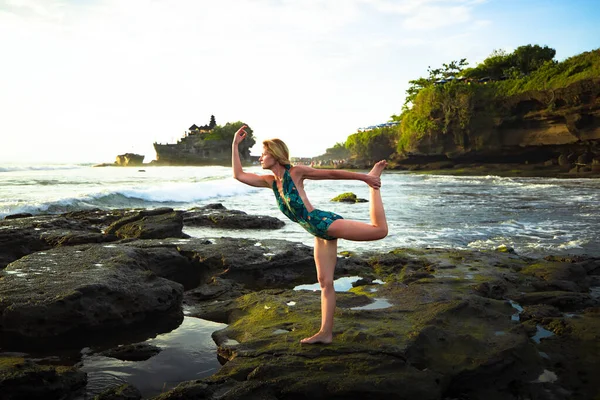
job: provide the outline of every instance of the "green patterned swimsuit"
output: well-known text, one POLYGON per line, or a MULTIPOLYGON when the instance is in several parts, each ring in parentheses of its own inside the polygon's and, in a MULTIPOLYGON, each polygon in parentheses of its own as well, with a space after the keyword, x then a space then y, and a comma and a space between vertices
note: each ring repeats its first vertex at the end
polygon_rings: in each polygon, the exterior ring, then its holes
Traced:
POLYGON ((283 199, 280 194, 275 180, 272 186, 279 208, 289 219, 300 224, 306 230, 313 235, 320 238, 328 240, 333 240, 337 238, 325 234, 332 222, 338 219, 344 219, 340 215, 330 212, 314 209, 310 213, 307 209, 291 177, 289 171, 292 165, 285 165, 285 170, 282 182, 283 199))

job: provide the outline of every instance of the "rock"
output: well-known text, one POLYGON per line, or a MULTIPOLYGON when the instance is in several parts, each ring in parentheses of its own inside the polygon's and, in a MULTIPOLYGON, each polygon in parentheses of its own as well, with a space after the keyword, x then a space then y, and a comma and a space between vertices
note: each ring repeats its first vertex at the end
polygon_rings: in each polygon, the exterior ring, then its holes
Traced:
POLYGON ((587 272, 583 265, 586 261, 575 263, 544 260, 530 265, 521 270, 520 273, 524 275, 537 277, 543 280, 533 283, 537 290, 544 291, 560 290, 564 291, 583 292, 589 290, 589 286, 587 276, 587 272))
POLYGON ((514 248, 511 247, 506 245, 499 245, 495 250, 499 252, 511 253, 514 254, 515 252, 514 248))
POLYGON ((301 283, 313 283, 316 279, 316 269, 314 261, 312 248, 299 243, 290 242, 283 240, 259 240, 228 238, 206 239, 189 239, 178 244, 178 250, 185 256, 198 262, 200 266, 212 275, 218 274, 222 279, 229 279, 243 285, 249 289, 258 289, 278 287, 289 288, 301 283))
POLYGON ((561 154, 558 159, 558 165, 561 166, 566 167, 570 167, 571 163, 568 158, 567 155, 563 154, 561 154))
POLYGON ((490 298, 498 300, 504 299, 506 294, 508 290, 507 285, 505 282, 498 280, 499 281, 487 282, 483 282, 476 285, 473 288, 476 293, 484 297, 490 298))
POLYGON ((284 226, 284 222, 274 217, 258 215, 260 216, 249 215, 243 211, 233 210, 228 210, 221 205, 217 206, 213 204, 204 207, 195 208, 184 213, 183 217, 185 226, 202 226, 219 228, 224 229, 278 229, 284 226))
POLYGON ((539 305, 525 306, 520 316, 521 321, 525 321, 532 320, 539 322, 542 320, 548 318, 559 317, 563 314, 556 307, 549 305, 541 304, 539 305))
POLYGON ((94 397, 94 400, 137 400, 142 399, 142 395, 140 391, 132 385, 128 384, 124 384, 122 385, 107 389, 100 394, 94 397))
POLYGON ((580 164, 591 164, 594 156, 592 152, 586 151, 585 153, 581 155, 577 158, 576 162, 580 164))
POLYGON ((102 234, 102 229, 111 223, 121 218, 125 211, 121 210, 105 211, 95 209, 56 215, 40 215, 0 221, 0 269, 4 268, 9 263, 34 252, 48 249, 54 246, 61 246, 75 244, 108 242, 117 240, 116 236, 102 234))
POLYGON ((0 275, 0 337, 4 343, 13 343, 28 347, 44 346, 48 343, 72 347, 109 340, 111 335, 105 335, 117 329, 157 331, 163 329, 172 329, 180 323, 183 317, 181 308, 183 287, 179 284, 156 276, 151 270, 142 250, 124 246, 83 245, 71 247, 61 247, 45 252, 34 253, 10 264, 0 275), (148 327, 143 324, 152 321, 152 326, 148 327))
POLYGON ((145 343, 138 343, 134 344, 124 345, 101 352, 100 355, 107 357, 115 358, 124 361, 145 361, 158 354, 162 350, 158 347, 145 343))
POLYGON ((87 380, 86 374, 72 367, 60 366, 49 366, 39 365, 32 361, 19 357, 8 357, 0 356, 0 398, 8 400, 32 399, 49 400, 61 400, 82 391, 86 384, 87 380))
MULTIPOLYGON (((393 307, 380 310, 354 310, 343 306, 358 304, 350 299, 366 297, 350 293, 339 293, 340 312, 336 319, 334 344, 323 346, 308 346, 299 344, 299 339, 313 333, 319 324, 320 295, 311 291, 282 291, 268 290, 248 294, 232 302, 239 309, 230 313, 230 327, 213 334, 219 353, 227 362, 217 374, 201 382, 208 385, 228 382, 228 392, 222 391, 225 399, 258 397, 268 393, 275 398, 300 398, 307 396, 317 399, 334 398, 380 398, 392 395, 396 398, 415 399, 439 399, 448 394, 469 393, 469 398, 481 398, 476 395, 491 385, 496 388, 514 381, 523 382, 535 379, 541 372, 540 358, 524 331, 515 329, 509 317, 513 309, 504 303, 471 296, 457 298, 442 284, 398 286, 388 283, 376 294, 388 299, 393 307)), ((164 399, 188 398, 195 386, 190 382, 162 395, 164 399)))
POLYGON ((572 393, 567 398, 593 399, 600 391, 600 380, 596 378, 600 375, 600 364, 598 360, 600 356, 599 344, 600 322, 600 309, 596 308, 587 311, 573 318, 560 319, 562 329, 553 330, 556 335, 549 340, 542 341, 537 347, 548 356, 545 360, 545 368, 554 372, 558 377, 558 382, 572 393))
POLYGON ((6 220, 24 218, 30 217, 34 216, 30 213, 16 213, 18 214, 13 214, 5 216, 4 219, 6 220))
POLYGON ((116 158, 115 164, 118 166, 140 166, 143 164, 144 156, 145 155, 141 155, 132 153, 124 153, 126 154, 118 155, 116 158))
POLYGON ((337 202, 354 203, 359 203, 368 202, 368 200, 364 199, 357 198, 357 197, 354 193, 348 192, 339 195, 330 200, 333 201, 337 202))
POLYGON ((515 299, 520 305, 529 305, 544 304, 553 306, 563 311, 570 311, 584 308, 596 305, 596 301, 587 293, 578 293, 559 291, 553 291, 549 292, 537 292, 522 294, 515 299))
POLYGON ((160 209, 140 211, 112 223, 104 232, 106 234, 113 234, 122 239, 129 238, 149 239, 172 238, 185 238, 189 237, 182 232, 183 224, 183 212, 167 208, 160 208, 160 209))

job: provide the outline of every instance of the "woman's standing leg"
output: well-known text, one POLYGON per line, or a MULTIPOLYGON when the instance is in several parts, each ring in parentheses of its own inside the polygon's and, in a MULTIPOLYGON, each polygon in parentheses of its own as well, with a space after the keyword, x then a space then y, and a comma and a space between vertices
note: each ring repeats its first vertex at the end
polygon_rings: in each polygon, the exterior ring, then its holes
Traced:
POLYGON ((336 304, 335 292, 333 284, 334 276, 334 272, 337 260, 337 240, 326 240, 315 237, 314 256, 317 272, 317 276, 321 291, 321 328, 315 335, 301 340, 301 343, 309 344, 320 343, 331 343, 333 336, 333 329, 334 315, 336 304))

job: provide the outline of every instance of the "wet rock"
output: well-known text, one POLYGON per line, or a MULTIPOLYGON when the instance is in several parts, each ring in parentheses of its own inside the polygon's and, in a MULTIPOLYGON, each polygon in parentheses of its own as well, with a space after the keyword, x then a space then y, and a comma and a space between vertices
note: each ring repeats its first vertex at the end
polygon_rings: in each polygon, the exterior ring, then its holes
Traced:
POLYGON ((142 361, 147 360, 161 352, 161 348, 145 343, 138 343, 134 344, 124 345, 101 352, 100 355, 115 358, 124 361, 142 361))
POLYGON ((5 220, 16 219, 29 217, 34 216, 30 213, 19 213, 15 214, 11 214, 4 217, 5 220))
POLYGON ((292 287, 300 283, 314 282, 316 274, 312 248, 299 243, 290 242, 283 240, 257 240, 229 238, 215 238, 208 241, 204 239, 191 239, 177 245, 180 253, 197 262, 214 275, 219 274, 220 278, 229 279, 241 284, 250 289, 257 289, 276 287, 292 287))
POLYGON ((220 299, 222 300, 223 298, 230 299, 238 297, 249 292, 241 285, 231 280, 219 278, 220 277, 213 277, 210 282, 201 285, 194 289, 185 292, 185 298, 192 302, 220 299))
POLYGON ((211 227, 225 229, 278 229, 283 227, 285 223, 277 218, 268 216, 257 215, 249 215, 243 211, 235 210, 228 210, 222 205, 217 203, 208 205, 204 207, 194 208, 183 213, 184 225, 189 226, 196 226, 211 227))
POLYGON ((19 357, 0 357, 0 398, 7 400, 35 399, 44 400, 60 400, 77 393, 85 387, 87 380, 86 374, 71 367, 59 366, 49 366, 39 365, 32 361, 19 357))
POLYGON ((139 211, 112 223, 109 227, 105 229, 104 233, 109 234, 113 234, 122 239, 130 238, 149 239, 172 238, 187 238, 188 236, 182 232, 183 224, 183 212, 174 210, 169 208, 159 208, 161 209, 139 211))
POLYGON ((537 292, 522 294, 515 299, 519 304, 526 305, 544 304, 553 306, 562 311, 569 311, 581 309, 596 305, 596 301, 587 293, 578 293, 559 291, 553 291, 549 292, 537 292))
MULTIPOLYGON (((441 285, 419 286, 386 284, 378 295, 384 296, 394 305, 382 310, 352 310, 358 304, 363 304, 366 296, 339 292, 339 303, 352 308, 341 308, 336 323, 334 344, 326 346, 308 346, 299 344, 299 339, 308 336, 318 329, 320 304, 320 294, 309 291, 263 291, 246 295, 233 301, 238 310, 232 313, 229 327, 212 335, 219 346, 219 354, 228 361, 217 374, 203 382, 239 381, 232 392, 251 398, 267 392, 278 399, 308 396, 319 399, 332 398, 378 398, 394 394, 395 398, 440 399, 443 393, 463 393, 467 388, 484 387, 490 382, 508 382, 537 374, 538 356, 524 332, 515 329, 510 320, 511 307, 501 302, 473 297, 467 299, 449 298, 452 293, 441 285)), ((184 398, 186 388, 180 385, 174 398, 184 398)))
POLYGON ((0 337, 7 343, 18 343, 24 346, 42 345, 49 341, 66 346, 76 346, 94 340, 108 340, 111 336, 104 334, 110 330, 140 326, 144 322, 152 320, 155 327, 160 326, 160 322, 172 328, 182 321, 181 305, 183 288, 180 284, 156 276, 144 262, 143 252, 138 249, 118 246, 83 245, 72 247, 61 247, 45 252, 34 253, 10 264, 0 275, 0 337))
POLYGON ((477 284, 473 287, 474 291, 481 296, 499 300, 504 299, 508 289, 507 284, 503 281, 496 280, 498 281, 484 282, 477 284))
POLYGON ((587 279, 587 272, 582 264, 586 261, 574 262, 545 261, 532 264, 521 270, 520 273, 524 275, 536 277, 542 280, 534 283, 535 288, 540 291, 552 291, 554 290, 580 292, 589 290, 589 282, 587 279))
POLYGON ((539 322, 544 319, 549 318, 556 317, 560 317, 562 314, 559 309, 553 306, 549 305, 542 304, 540 305, 525 306, 520 316, 521 321, 525 321, 532 320, 539 322))
POLYGON ((571 392, 568 398, 593 399, 600 391, 600 382, 597 378, 600 374, 600 346, 600 309, 596 308, 585 312, 575 318, 569 318, 560 320, 561 329, 557 329, 559 325, 548 326, 556 335, 550 340, 544 340, 537 347, 546 354, 548 358, 544 360, 546 368, 556 374, 561 385, 571 392))
POLYGON ((184 243, 176 241, 137 240, 132 242, 124 243, 125 247, 135 249, 135 255, 139 260, 140 265, 159 276, 181 284, 185 291, 196 287, 210 278, 210 271, 203 265, 196 260, 187 257, 180 252, 178 248, 178 244, 184 243))
POLYGON ((142 398, 142 394, 138 389, 131 385, 127 384, 122 385, 107 389, 100 394, 94 397, 94 400, 138 400, 142 398))
POLYGON ((0 269, 4 268, 9 263, 34 252, 49 249, 53 247, 86 243, 95 243, 108 242, 117 240, 116 236, 102 234, 102 229, 111 223, 121 218, 126 210, 103 211, 95 209, 55 215, 40 215, 0 221, 0 269))

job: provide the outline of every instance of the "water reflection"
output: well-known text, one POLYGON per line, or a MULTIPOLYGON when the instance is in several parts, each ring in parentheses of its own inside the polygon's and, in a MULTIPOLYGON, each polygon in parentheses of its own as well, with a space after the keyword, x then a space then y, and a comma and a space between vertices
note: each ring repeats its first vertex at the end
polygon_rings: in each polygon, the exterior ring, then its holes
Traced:
POLYGON ((148 360, 136 362, 130 361, 123 361, 98 355, 83 355, 82 360, 83 365, 81 370, 88 373, 87 396, 91 398, 106 389, 126 382, 136 387, 141 391, 144 398, 152 397, 171 389, 181 382, 191 380, 204 378, 217 372, 220 367, 216 354, 216 345, 211 338, 212 332, 226 327, 226 325, 195 318, 185 317, 182 324, 175 330, 144 342, 161 348, 161 352, 148 360))

